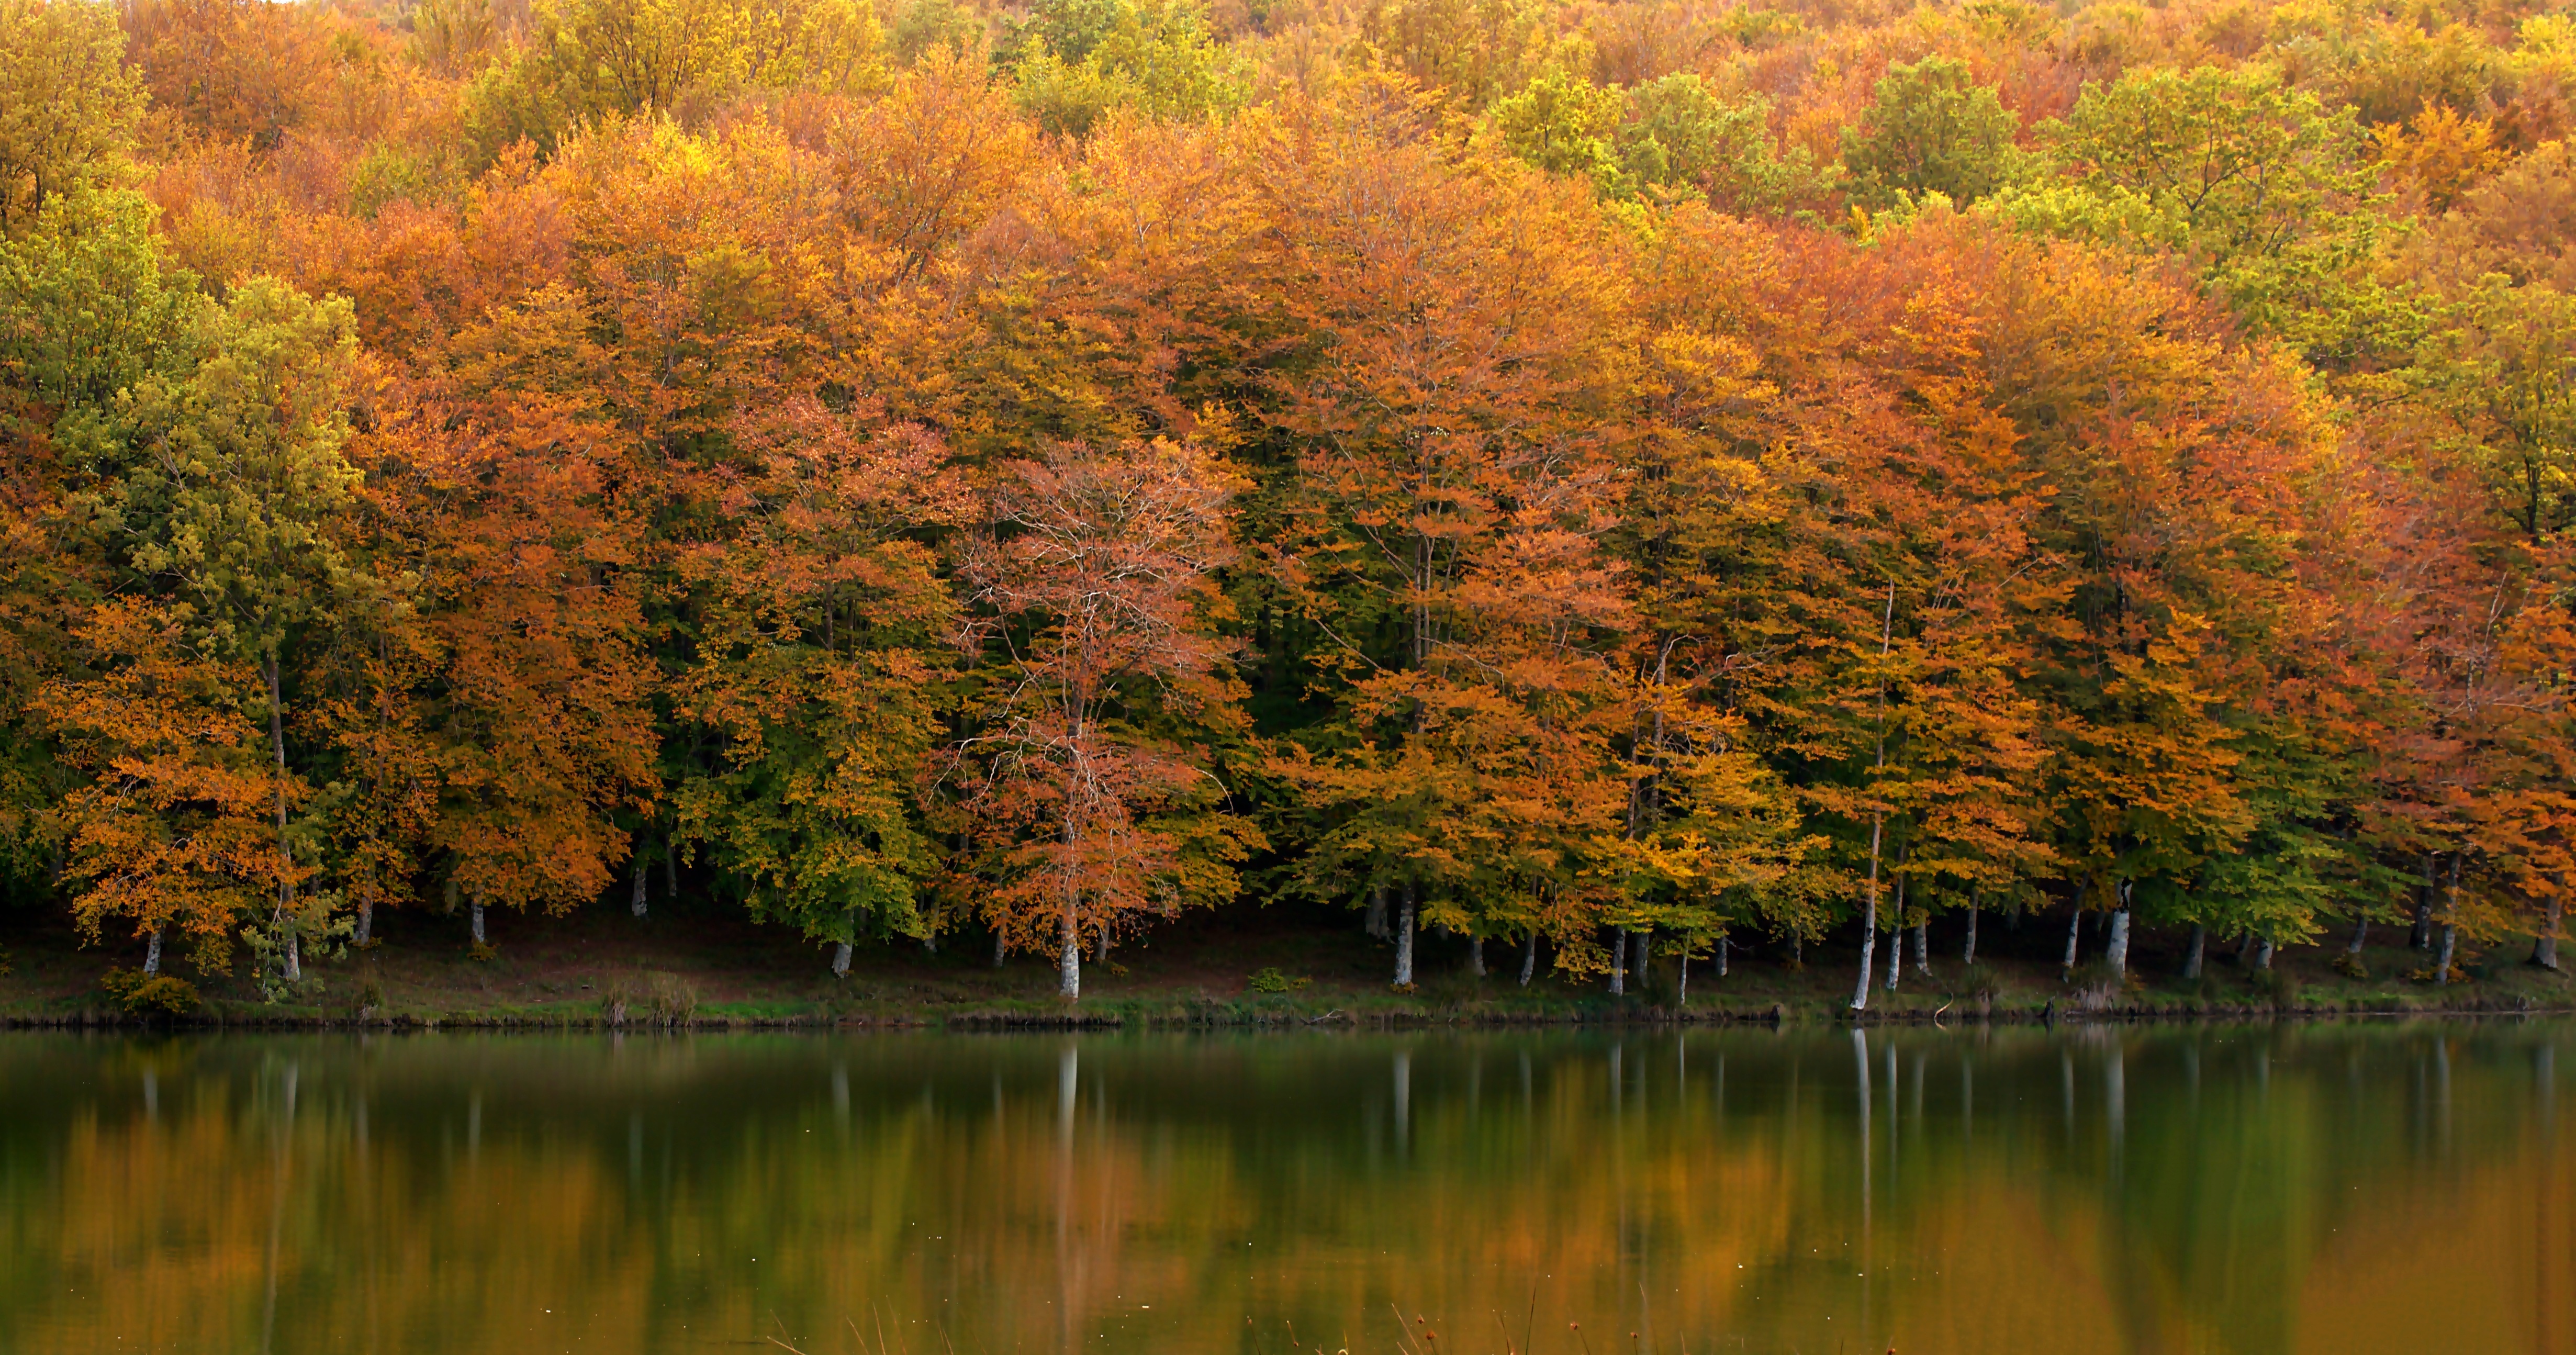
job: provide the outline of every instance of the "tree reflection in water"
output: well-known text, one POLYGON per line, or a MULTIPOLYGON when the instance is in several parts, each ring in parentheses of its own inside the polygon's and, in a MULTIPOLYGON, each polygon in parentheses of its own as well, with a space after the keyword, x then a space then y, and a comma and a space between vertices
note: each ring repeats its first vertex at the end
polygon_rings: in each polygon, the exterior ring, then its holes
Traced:
POLYGON ((2164 1352, 2560 1351, 2576 1347, 2576 1209, 2554 1052, 2576 1029, 2538 1024, 2400 1026, 1240 1036, 104 1037, 9 1035, 0 1047, 0 1351, 651 1352, 783 1340, 806 1352, 1097 1351, 1394 1352, 1399 1314, 1427 1351, 1647 1351, 2164 1352))

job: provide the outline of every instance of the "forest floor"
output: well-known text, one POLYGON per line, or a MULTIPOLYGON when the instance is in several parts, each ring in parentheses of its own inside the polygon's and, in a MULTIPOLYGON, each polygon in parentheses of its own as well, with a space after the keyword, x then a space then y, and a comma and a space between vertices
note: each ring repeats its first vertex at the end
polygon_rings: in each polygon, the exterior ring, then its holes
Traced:
MULTIPOLYGON (((230 975, 198 974, 175 951, 164 968, 200 988, 200 1020, 237 1025, 383 1023, 402 1025, 592 1026, 608 1022, 622 1003, 627 1023, 1033 1025, 1084 1023, 1233 1025, 1601 1022, 1663 1020, 1841 1020, 1857 964, 1857 934, 1806 948, 1803 968, 1781 946, 1737 947, 1722 979, 1707 958, 1693 962, 1684 1002, 1671 958, 1658 955, 1646 982, 1615 999, 1598 976, 1575 982, 1541 971, 1523 988, 1516 948, 1487 945, 1487 977, 1469 974, 1465 941, 1439 934, 1420 938, 1415 992, 1391 992, 1392 946, 1363 935, 1356 914, 1283 905, 1188 918, 1115 950, 1106 966, 1086 960, 1078 1009, 1060 1003, 1052 964, 1020 954, 993 968, 990 941, 967 935, 931 954, 915 942, 861 947, 846 978, 828 973, 829 949, 741 919, 659 904, 647 918, 604 907, 559 918, 490 914, 491 959, 470 957, 462 918, 415 911, 379 914, 374 948, 308 961, 308 991, 280 1004, 262 1002, 239 956, 230 975), (1253 977, 1265 970, 1286 992, 1261 992, 1253 977)), ((1985 917, 1977 968, 1961 965, 1956 919, 1936 924, 1930 976, 1908 963, 1897 993, 1883 991, 1886 937, 1881 937, 1868 1020, 2194 1019, 2256 1016, 2576 1010, 2576 979, 2525 965, 2531 942, 2514 937, 2459 957, 2469 981, 2444 987, 2405 976, 2430 965, 2398 928, 2374 928, 2359 980, 2332 969, 2342 945, 2285 948, 2265 976, 2213 942, 2202 980, 2181 982, 2181 937, 2147 934, 2133 948, 2129 983, 2109 984, 2096 968, 2061 974, 2065 921, 1985 917)), ((106 971, 140 965, 140 943, 83 947, 68 922, 0 913, 0 1024, 100 1024, 131 1020, 98 986, 106 971)), ((2099 953, 2089 918, 2084 953, 2099 953)))

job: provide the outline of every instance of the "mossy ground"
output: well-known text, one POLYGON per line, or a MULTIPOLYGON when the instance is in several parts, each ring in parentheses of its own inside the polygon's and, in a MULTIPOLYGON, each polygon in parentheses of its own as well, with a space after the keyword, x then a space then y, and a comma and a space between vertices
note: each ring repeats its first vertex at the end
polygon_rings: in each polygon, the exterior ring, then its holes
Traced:
MULTIPOLYGON (((1108 965, 1085 962, 1083 1001, 1071 1010, 1057 998, 1053 966, 1023 954, 994 969, 988 941, 959 937, 934 955, 912 941, 861 947, 849 976, 828 973, 828 949, 718 913, 659 904, 645 919, 605 908, 561 918, 492 914, 493 959, 470 957, 462 918, 404 911, 379 917, 376 946, 310 962, 311 989, 284 1003, 264 1003, 238 960, 231 975, 201 975, 179 960, 169 970, 200 985, 206 1020, 250 1024, 370 1021, 420 1025, 586 1025, 600 1023, 612 998, 626 996, 629 1021, 647 1020, 649 993, 686 994, 699 1024, 1098 1024, 1549 1023, 1660 1019, 1845 1020, 1857 959, 1852 937, 1809 947, 1801 969, 1782 947, 1738 947, 1725 978, 1705 959, 1695 962, 1684 1003, 1668 956, 1625 999, 1608 996, 1598 976, 1575 980, 1541 970, 1526 988, 1517 983, 1518 951, 1489 944, 1485 978, 1467 973, 1465 943, 1447 936, 1422 938, 1413 993, 1390 990, 1391 947, 1362 935, 1353 914, 1284 907, 1189 919, 1114 951, 1108 965), (1289 992, 1259 992, 1251 978, 1264 969, 1292 981, 1289 992)), ((2530 942, 2515 938, 2463 953, 2467 982, 2444 987, 2405 977, 2428 964, 2397 928, 2375 930, 2358 979, 2332 968, 2341 946, 2286 948, 2267 978, 2213 945, 2202 980, 2180 982, 2179 937, 2146 936, 2134 950, 2130 982, 2115 989, 2092 970, 2062 976, 2063 922, 2032 918, 2015 930, 1989 917, 1978 971, 1959 964, 1954 929, 1937 937, 1929 978, 1909 967, 1894 995, 1873 982, 1868 1020, 2180 1018, 2335 1013, 2576 1010, 2576 983, 2522 963, 2530 942)), ((0 978, 0 1022, 51 1023, 118 1019, 98 980, 111 968, 140 963, 140 944, 82 947, 66 923, 20 915, 0 918, 0 943, 13 971, 0 978)))

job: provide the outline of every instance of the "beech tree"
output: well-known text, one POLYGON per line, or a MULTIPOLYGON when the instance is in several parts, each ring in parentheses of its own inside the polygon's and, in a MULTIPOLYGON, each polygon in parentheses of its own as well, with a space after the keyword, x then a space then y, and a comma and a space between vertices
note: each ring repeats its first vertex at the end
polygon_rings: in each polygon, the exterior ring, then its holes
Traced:
MULTIPOLYGON (((1551 190, 1507 196, 1429 127, 1421 96, 1400 82, 1376 83, 1349 108, 1314 108, 1270 169, 1274 208, 1288 223, 1282 259, 1291 322, 1310 337, 1311 355, 1280 376, 1278 426, 1298 442, 1288 544, 1271 564, 1330 643, 1312 656, 1337 717, 1288 748, 1273 769, 1311 799, 1325 820, 1302 874, 1306 889, 1329 898, 1386 889, 1399 896, 1394 984, 1413 985, 1413 939, 1427 898, 1443 923, 1462 927, 1477 846, 1463 835, 1503 782, 1572 756, 1599 767, 1607 745, 1579 752, 1578 712, 1613 676, 1605 660, 1624 611, 1613 562, 1595 555, 1613 481, 1595 413, 1612 391, 1602 328, 1588 322, 1615 282, 1583 256, 1570 202, 1551 190), (1565 700, 1549 722, 1533 704, 1565 700)), ((1559 965, 1588 966, 1590 939, 1568 938, 1559 965)))
POLYGON ((2141 28, 2022 13, 1727 15, 1391 0, 1336 18, 1160 3, 1056 3, 996 24, 928 4, 887 19, 840 0, 579 0, 528 17, 442 0, 396 20, 325 6, 0 1, 0 848, 10 892, 98 924, 221 937, 257 889, 272 990, 345 898, 370 941, 376 909, 434 902, 547 911, 645 896, 742 910, 834 948, 938 937, 976 918, 1064 969, 1181 908, 1275 890, 1366 908, 1404 986, 1424 934, 1630 993, 1643 965, 1859 941, 1867 993, 1928 967, 1930 928, 2010 898, 2101 918, 2111 971, 2141 929, 2173 935, 2195 980, 2212 931, 2276 949, 2335 927, 2339 967, 2360 976, 2379 924, 2410 913, 2424 982, 2458 982, 2510 934, 2554 965, 2568 887, 2566 674, 2576 213, 2563 22, 2482 13, 2443 30, 2441 77, 2369 60, 2392 20, 2338 12, 2207 28, 2213 57, 2141 28), (254 787, 267 857, 253 868, 235 831, 254 787))
POLYGON ((86 776, 53 814, 68 846, 67 874, 79 884, 72 911, 84 936, 99 941, 110 919, 126 923, 147 942, 144 972, 159 973, 166 934, 174 929, 192 943, 192 961, 201 972, 228 973, 237 929, 273 911, 311 871, 281 851, 274 806, 302 802, 309 788, 285 778, 257 718, 265 702, 264 677, 251 662, 208 656, 179 615, 148 602, 125 598, 104 605, 83 621, 75 635, 79 666, 46 686, 35 705, 62 744, 64 759, 86 776))
POLYGON ((344 454, 348 431, 344 407, 356 350, 346 301, 313 302, 282 282, 260 277, 237 287, 224 307, 206 311, 187 339, 194 361, 184 372, 148 375, 117 402, 117 433, 101 450, 97 486, 74 499, 135 573, 159 585, 204 650, 255 666, 264 686, 272 771, 276 866, 274 907, 258 939, 273 953, 281 981, 301 980, 301 940, 322 929, 329 900, 316 897, 299 909, 294 887, 301 875, 291 818, 286 683, 300 634, 333 623, 342 604, 365 588, 337 538, 359 476, 344 454))
POLYGON ((1239 724, 1240 683, 1230 670, 1231 646, 1214 632, 1224 607, 1214 576, 1233 556, 1223 521, 1232 479, 1205 450, 1158 439, 1108 450, 1053 443, 1037 459, 1005 463, 991 492, 989 525, 969 542, 960 568, 973 588, 964 641, 999 661, 969 705, 978 729, 956 746, 950 776, 977 843, 976 867, 992 881, 987 916, 1012 942, 1035 949, 1051 938, 1066 1001, 1080 996, 1082 943, 1115 935, 1232 896, 1235 866, 1260 836, 1226 807, 1226 788, 1190 740, 1224 736, 1239 724))

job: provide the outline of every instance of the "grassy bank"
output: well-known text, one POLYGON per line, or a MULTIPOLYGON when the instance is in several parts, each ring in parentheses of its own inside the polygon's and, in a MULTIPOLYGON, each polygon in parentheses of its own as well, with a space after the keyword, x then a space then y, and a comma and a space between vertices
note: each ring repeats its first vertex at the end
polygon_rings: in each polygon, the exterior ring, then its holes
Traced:
MULTIPOLYGON (((1611 997, 1598 977, 1574 983, 1545 970, 1521 986, 1517 952, 1489 945, 1486 977, 1472 976, 1463 940, 1424 937, 1415 992, 1390 991, 1391 948, 1362 935, 1351 915, 1288 910, 1188 922, 1085 966, 1083 1001, 1068 1010, 1050 964, 1019 955, 994 968, 989 944, 863 946, 847 977, 829 974, 826 950, 726 917, 665 910, 640 919, 605 909, 558 919, 494 916, 490 958, 470 955, 457 918, 397 913, 379 919, 377 945, 312 962, 309 992, 268 1004, 240 970, 224 977, 168 966, 199 990, 195 1022, 227 1025, 586 1026, 942 1025, 973 1029, 1090 1025, 1562 1024, 1651 1020, 1844 1021, 1857 959, 1851 944, 1808 946, 1803 968, 1781 947, 1738 947, 1725 977, 1706 959, 1694 963, 1685 995, 1668 956, 1626 997, 1611 997)), ((1960 964, 1954 937, 1940 938, 1928 977, 1909 966, 1895 994, 1872 982, 1869 1021, 2239 1018, 2292 1015, 2576 1010, 2576 984, 2520 963, 2528 942, 2463 957, 2470 981, 2445 987, 2406 977, 2429 963, 2394 930, 2373 937, 2358 978, 2331 967, 2342 948, 2288 948, 2265 975, 2213 946, 2203 979, 2182 982, 2178 939, 2150 938, 2136 949, 2125 986, 2090 968, 2061 974, 2062 921, 2033 920, 2014 930, 1990 918, 1978 966, 1960 964)), ((99 986, 103 975, 140 964, 140 946, 82 947, 69 929, 30 919, 1 932, 0 1024, 125 1024, 137 1021, 99 986)))

